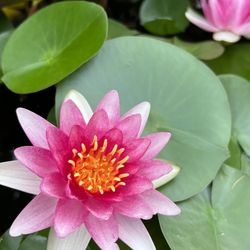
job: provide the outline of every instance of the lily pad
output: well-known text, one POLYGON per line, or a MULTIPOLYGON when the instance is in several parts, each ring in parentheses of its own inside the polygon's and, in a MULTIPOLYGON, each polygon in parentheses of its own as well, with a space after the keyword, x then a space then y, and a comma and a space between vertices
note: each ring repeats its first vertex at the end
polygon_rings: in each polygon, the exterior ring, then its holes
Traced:
POLYGON ((178 204, 182 208, 182 213, 175 217, 160 216, 160 222, 163 233, 171 248, 174 250, 193 249, 191 250, 206 249, 235 250, 235 249, 248 250, 250 245, 250 239, 249 235, 250 221, 249 213, 250 209, 250 177, 240 171, 224 165, 213 183, 212 188, 207 189, 201 193, 189 199, 178 204))
POLYGON ((112 89, 117 89, 120 95, 122 112, 124 112, 141 101, 149 101, 151 105, 151 112, 145 132, 168 131, 172 133, 172 138, 167 146, 158 157, 169 160, 180 166, 181 170, 177 177, 160 190, 175 200, 183 200, 200 192, 213 180, 220 166, 228 156, 227 146, 230 138, 231 123, 229 106, 224 88, 216 76, 202 63, 194 57, 182 50, 168 43, 145 37, 122 37, 107 41, 98 55, 93 59, 59 84, 56 95, 56 107, 57 113, 64 97, 69 90, 74 89, 82 93, 94 108, 105 93, 112 89))
POLYGON ((231 157, 237 157, 237 154, 239 160, 239 149, 237 149, 237 144, 239 144, 246 154, 250 156, 250 82, 238 76, 232 75, 224 75, 219 77, 220 78, 227 93, 230 105, 232 116, 232 132, 231 147, 234 152, 231 157), (233 141, 235 145, 232 145, 233 141))
POLYGON ((113 19, 110 19, 109 17, 108 24, 108 39, 112 39, 118 37, 124 36, 135 35, 139 33, 138 31, 130 29, 123 24, 113 19))
POLYGON ((141 7, 140 12, 140 21, 144 28, 153 34, 160 35, 170 35, 179 33, 184 30, 188 26, 188 22, 185 16, 185 12, 188 6, 188 1, 186 0, 144 0, 141 7))
POLYGON ((226 45, 224 54, 223 55, 213 60, 208 61, 206 62, 209 67, 217 74, 235 74, 243 77, 249 80, 250 80, 250 56, 249 58, 250 44, 248 43, 241 43, 233 45, 227 46, 226 45))
POLYGON ((2 59, 2 66, 4 75, 2 79, 8 88, 17 93, 30 93, 44 89, 60 81, 96 54, 102 45, 106 37, 107 27, 107 18, 103 9, 98 5, 83 1, 73 1, 71 2, 60 2, 46 7, 30 17, 15 30, 5 46, 2 59))

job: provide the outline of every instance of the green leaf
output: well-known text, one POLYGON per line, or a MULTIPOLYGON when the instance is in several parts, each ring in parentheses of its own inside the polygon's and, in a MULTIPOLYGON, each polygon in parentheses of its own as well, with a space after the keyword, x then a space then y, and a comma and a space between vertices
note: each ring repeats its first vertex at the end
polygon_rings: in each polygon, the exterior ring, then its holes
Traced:
POLYGON ((172 42, 173 44, 181 48, 182 48, 192 54, 196 57, 202 60, 211 60, 216 58, 222 55, 224 51, 224 47, 219 43, 214 41, 192 42, 193 43, 189 42, 183 41, 176 37, 172 40, 172 42))
POLYGON ((30 235, 26 237, 20 245, 21 246, 17 249, 20 250, 46 250, 47 240, 47 238, 40 235, 30 235))
POLYGON ((18 250, 20 244, 23 238, 23 236, 16 237, 12 237, 9 235, 9 231, 6 231, 0 238, 0 250, 18 250))
POLYGON ((171 248, 174 250, 193 249, 191 250, 206 249, 235 250, 235 249, 248 250, 250 245, 249 229, 250 227, 250 218, 249 214, 250 208, 250 177, 237 170, 230 167, 224 166, 213 183, 211 193, 208 189, 192 198, 177 204, 182 208, 182 213, 175 217, 160 216, 160 222, 163 233, 171 248))
MULTIPOLYGON (((12 32, 13 28, 13 26, 11 24, 2 12, 0 12, 0 61, 2 57, 3 50, 12 32)), ((0 67, 0 78, 2 75, 2 70, 0 67)))
MULTIPOLYGON (((250 155, 250 111, 249 113, 250 107, 250 83, 246 80, 240 77, 232 75, 225 75, 223 76, 219 76, 227 93, 230 105, 232 116, 232 135, 235 139, 233 140, 238 142, 243 149, 247 155, 250 155)), ((232 155, 235 156, 235 154, 232 155)))
POLYGON ((231 45, 226 47, 225 53, 221 56, 213 60, 205 62, 208 64, 208 65, 215 73, 220 74, 235 74, 243 77, 249 80, 250 80, 250 56, 249 58, 250 44, 248 43, 238 43, 240 44, 231 45))
POLYGON ((126 36, 134 35, 138 34, 138 31, 134 30, 132 30, 126 27, 126 26, 119 22, 115 20, 109 18, 108 23, 108 39, 112 39, 117 37, 126 36))
POLYGON ((186 0, 144 0, 141 7, 140 12, 140 21, 144 28, 150 32, 157 35, 170 35, 179 33, 185 30, 188 24, 188 22, 185 16, 185 12, 188 6, 188 1, 186 0))
POLYGON ((184 51, 165 42, 143 37, 122 37, 108 41, 96 58, 81 68, 58 85, 56 99, 56 109, 57 113, 64 97, 69 90, 74 89, 85 95, 91 106, 95 107, 105 93, 112 89, 117 89, 120 93, 122 112, 124 112, 141 101, 147 101, 151 102, 151 112, 145 132, 168 131, 173 134, 169 144, 158 157, 177 163, 181 170, 177 177, 160 190, 175 200, 185 199, 199 192, 207 186, 215 176, 222 163, 228 156, 227 146, 230 138, 231 123, 229 106, 224 89, 218 79, 203 63, 184 51))
POLYGON ((3 53, 2 63, 4 75, 2 79, 9 89, 18 93, 29 93, 41 90, 50 86, 58 82, 74 71, 82 64, 86 62, 97 53, 106 38, 107 24, 107 20, 105 12, 100 6, 93 3, 72 1, 73 2, 60 2, 47 7, 34 14, 18 27, 8 41, 3 53))

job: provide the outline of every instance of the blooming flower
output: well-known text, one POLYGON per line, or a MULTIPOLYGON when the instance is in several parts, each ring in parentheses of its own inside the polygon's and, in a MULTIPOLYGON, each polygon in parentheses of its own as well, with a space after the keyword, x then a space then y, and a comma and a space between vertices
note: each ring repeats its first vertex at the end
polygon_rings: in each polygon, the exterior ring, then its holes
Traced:
POLYGON ((249 39, 250 37, 250 0, 201 0, 201 5, 205 18, 204 18, 192 10, 190 8, 186 13, 186 17, 193 23, 199 27, 209 32, 213 32, 213 39, 220 41, 232 42, 230 43, 236 42, 243 36, 249 39))
POLYGON ((133 108, 124 115, 120 117, 119 97, 117 91, 110 91, 101 101, 93 114, 85 99, 77 92, 73 92, 75 103, 70 98, 63 102, 60 114, 60 129, 32 112, 22 108, 17 109, 18 118, 23 129, 33 145, 21 147, 15 150, 15 156, 19 160, 0 164, 0 183, 17 189, 36 194, 35 198, 30 202, 18 216, 10 228, 10 235, 15 236, 32 233, 52 226, 48 243, 48 249, 85 249, 91 236, 101 249, 109 250, 118 249, 116 242, 118 237, 126 243, 133 249, 155 249, 151 238, 140 219, 150 219, 154 214, 175 215, 180 212, 179 208, 165 196, 154 189, 153 181, 171 172, 173 167, 162 161, 152 159, 158 154, 168 141, 171 133, 163 132, 141 136, 149 113, 150 103, 144 102, 133 108))

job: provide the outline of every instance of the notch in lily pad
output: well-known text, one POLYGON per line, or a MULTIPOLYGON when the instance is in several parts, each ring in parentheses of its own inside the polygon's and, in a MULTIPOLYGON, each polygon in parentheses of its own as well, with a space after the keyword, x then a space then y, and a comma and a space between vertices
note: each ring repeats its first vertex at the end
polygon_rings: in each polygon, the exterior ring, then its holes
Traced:
POLYGON ((74 1, 70 2, 60 2, 49 6, 41 10, 29 18, 17 28, 9 40, 3 52, 2 63, 3 72, 4 74, 2 80, 11 91, 18 93, 32 93, 46 88, 60 81, 94 56, 99 50, 105 41, 107 34, 107 17, 105 12, 101 6, 93 3, 82 1, 74 1))

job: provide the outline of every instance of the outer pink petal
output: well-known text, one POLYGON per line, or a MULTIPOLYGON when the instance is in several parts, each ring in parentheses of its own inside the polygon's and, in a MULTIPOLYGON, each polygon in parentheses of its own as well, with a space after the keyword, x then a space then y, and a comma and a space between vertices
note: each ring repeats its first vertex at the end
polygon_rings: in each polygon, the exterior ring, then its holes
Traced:
POLYGON ((65 200, 60 200, 56 208, 56 213, 54 223, 54 228, 58 237, 65 237, 74 231, 82 224, 84 219, 87 215, 87 213, 83 205, 80 201, 76 200, 69 200, 63 199, 65 200))
POLYGON ((57 128, 48 128, 47 131, 47 138, 49 146, 50 149, 52 154, 58 165, 60 172, 65 176, 66 176, 69 170, 69 164, 66 162, 72 157, 72 153, 71 150, 69 146, 69 138, 62 131, 57 128))
POLYGON ((48 149, 48 144, 46 138, 46 131, 48 127, 54 127, 54 125, 53 125, 43 118, 30 111, 26 109, 21 108, 17 108, 17 116, 20 123, 25 133, 33 145, 36 146, 48 149))
POLYGON ((97 136, 98 139, 102 138, 102 137, 110 128, 110 124, 109 119, 107 113, 103 110, 99 110, 94 113, 89 122, 87 125, 85 132, 85 136, 88 140, 90 144, 93 140, 94 136, 97 136))
POLYGON ((215 32, 219 30, 220 29, 216 28, 213 24, 209 22, 204 18, 192 10, 190 8, 185 14, 188 20, 197 26, 204 30, 211 32, 215 32))
POLYGON ((167 174, 173 170, 171 169, 173 169, 171 165, 165 162, 157 160, 148 160, 150 161, 141 162, 141 166, 137 174, 141 176, 143 176, 152 181, 161 177, 162 176, 167 174))
POLYGON ((125 151, 123 155, 128 155, 129 157, 127 163, 131 163, 132 162, 140 159, 144 155, 146 151, 149 147, 150 143, 151 143, 149 139, 144 138, 140 138, 131 142, 126 145, 125 151))
POLYGON ((57 164, 49 150, 37 147, 29 146, 23 146, 25 147, 20 147, 15 150, 14 153, 17 159, 21 162, 34 173, 41 177, 43 177, 53 172, 57 171, 58 167, 57 168, 57 164))
POLYGON ((60 127, 68 136, 70 132, 73 125, 78 125, 85 129, 86 125, 86 124, 80 111, 76 105, 72 100, 68 100, 64 102, 63 103, 61 108, 60 117, 60 127))
POLYGON ((115 90, 111 90, 113 91, 108 92, 100 102, 97 107, 96 111, 100 110, 104 110, 107 114, 111 123, 112 124, 114 125, 118 120, 120 117, 120 104, 118 92, 115 90))
POLYGON ((177 205, 164 195, 157 191, 153 189, 140 194, 145 201, 151 208, 153 210, 154 214, 159 213, 161 214, 170 216, 177 215, 181 212, 180 208, 177 205))
POLYGON ((127 117, 117 124, 116 128, 122 131, 123 137, 123 143, 127 143, 127 142, 132 140, 136 138, 138 135, 140 129, 141 123, 141 117, 139 114, 135 114, 127 117))
POLYGON ((66 190, 68 183, 63 177, 60 173, 57 172, 55 173, 50 174, 44 178, 41 184, 41 191, 46 194, 57 198, 65 198, 66 196, 66 190))
POLYGON ((150 110, 150 103, 148 102, 143 102, 137 105, 126 113, 123 117, 122 119, 124 119, 130 116, 135 114, 139 114, 141 117, 141 122, 140 129, 138 135, 141 135, 142 131, 143 131, 145 126, 148 119, 149 114, 150 110))
POLYGON ((41 179, 25 167, 21 162, 17 161, 7 161, 9 162, 4 162, 0 163, 0 185, 4 185, 4 186, 12 188, 25 192, 33 194, 38 194, 40 191, 40 185, 41 179))
POLYGON ((104 201, 99 201, 96 199, 92 197, 91 197, 85 202, 84 203, 85 206, 91 214, 96 217, 103 220, 108 220, 111 216, 113 212, 113 209, 111 205, 104 201))
POLYGON ((115 242, 117 241, 118 237, 118 226, 116 221, 114 217, 113 216, 111 217, 107 220, 102 220, 98 219, 90 214, 86 219, 85 224, 90 234, 97 244, 102 250, 118 250, 119 248, 115 242))
POLYGON ((168 142, 171 136, 171 134, 167 132, 160 132, 158 133, 150 134, 144 137, 144 139, 147 139, 151 141, 150 145, 145 153, 142 158, 144 160, 148 160, 154 158, 165 146, 168 142))
POLYGON ((54 215, 57 202, 57 199, 53 198, 50 197, 43 194, 39 194, 25 207, 15 220, 12 225, 10 229, 10 235, 14 237, 23 234, 28 234, 42 230, 49 227, 53 224, 54 215))
POLYGON ((147 230, 140 219, 135 219, 120 215, 117 215, 117 219, 119 226, 119 238, 127 244, 131 249, 136 250, 154 250, 156 249, 152 240, 147 230))
POLYGON ((153 214, 153 209, 152 211, 150 207, 140 196, 136 195, 135 196, 131 196, 127 197, 122 201, 114 204, 114 209, 115 213, 122 214, 126 216, 135 218, 148 219, 152 218, 153 214))

